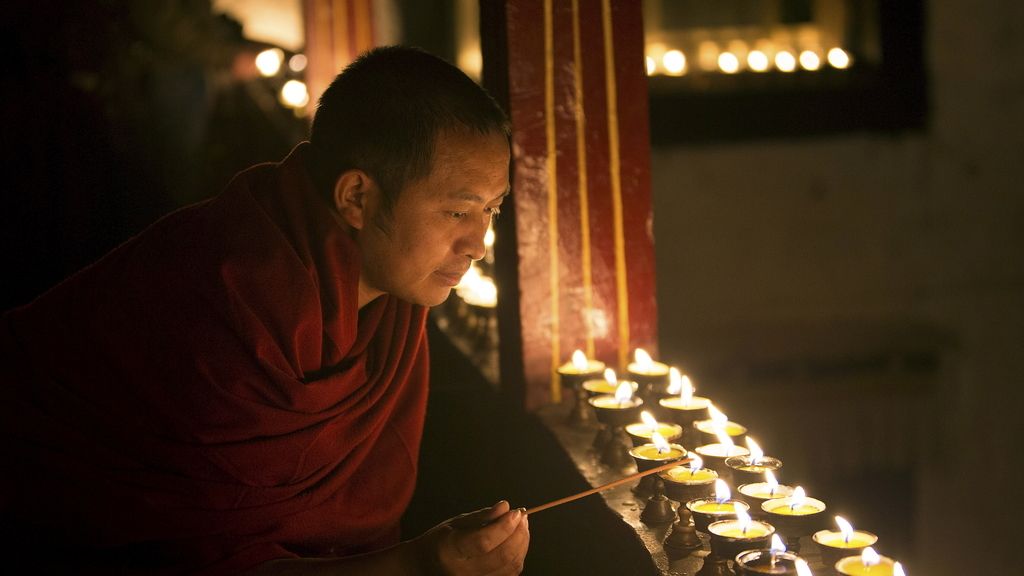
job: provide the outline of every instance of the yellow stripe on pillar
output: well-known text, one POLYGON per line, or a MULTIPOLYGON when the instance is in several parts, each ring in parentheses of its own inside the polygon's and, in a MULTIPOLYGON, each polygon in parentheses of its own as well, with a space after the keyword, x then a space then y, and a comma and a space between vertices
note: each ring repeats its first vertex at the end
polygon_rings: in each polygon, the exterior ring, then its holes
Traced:
POLYGON ((551 309, 551 400, 556 403, 561 402, 561 389, 557 372, 560 362, 560 344, 559 273, 558 243, 557 160, 555 115, 553 11, 552 0, 544 0, 545 91, 546 154, 548 209, 551 309))
POLYGON ((614 248, 618 310, 619 346, 619 366, 624 368, 628 363, 628 357, 630 346, 629 300, 625 251, 621 178, 621 167, 616 75, 614 61, 614 50, 612 20, 610 0, 602 0, 602 15, 605 61, 605 75, 607 98, 607 113, 609 144, 609 166, 612 197, 614 248))
POLYGON ((584 104, 583 75, 583 65, 580 32, 580 18, 578 0, 572 0, 573 26, 574 90, 575 99, 574 110, 576 133, 578 190, 580 207, 581 261, 583 292, 584 335, 587 355, 592 358, 596 356, 592 326, 593 306, 592 263, 591 254, 586 143, 586 118, 584 104))

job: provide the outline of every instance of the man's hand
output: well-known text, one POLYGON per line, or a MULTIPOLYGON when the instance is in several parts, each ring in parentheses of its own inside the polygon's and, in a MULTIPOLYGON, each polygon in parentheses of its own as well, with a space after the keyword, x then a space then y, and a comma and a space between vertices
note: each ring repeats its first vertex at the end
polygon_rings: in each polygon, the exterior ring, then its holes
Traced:
POLYGON ((493 506, 453 518, 432 529, 418 539, 421 549, 435 569, 446 576, 500 576, 521 574, 529 543, 528 520, 523 509, 510 510, 508 502, 502 501, 493 506))

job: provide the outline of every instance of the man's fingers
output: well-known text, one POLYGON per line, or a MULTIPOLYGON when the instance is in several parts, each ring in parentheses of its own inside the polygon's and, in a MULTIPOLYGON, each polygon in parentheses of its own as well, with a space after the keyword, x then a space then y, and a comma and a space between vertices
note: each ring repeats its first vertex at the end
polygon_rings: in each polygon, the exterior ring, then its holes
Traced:
POLYGON ((510 506, 507 501, 503 500, 490 507, 463 514, 456 517, 449 521, 450 526, 460 529, 472 530, 488 524, 509 511, 510 506))
POLYGON ((529 547, 529 519, 524 515, 522 520, 511 535, 492 552, 499 560, 499 568, 494 574, 519 574, 526 559, 526 551, 529 547))
POLYGON ((529 544, 530 534, 529 536, 528 517, 524 516, 512 535, 490 553, 491 562, 485 572, 490 576, 518 575, 522 571, 529 544))
POLYGON ((505 512, 505 513, 485 526, 472 530, 459 530, 453 533, 456 547, 462 554, 471 556, 484 555, 496 549, 510 537, 516 531, 524 517, 523 508, 505 512))

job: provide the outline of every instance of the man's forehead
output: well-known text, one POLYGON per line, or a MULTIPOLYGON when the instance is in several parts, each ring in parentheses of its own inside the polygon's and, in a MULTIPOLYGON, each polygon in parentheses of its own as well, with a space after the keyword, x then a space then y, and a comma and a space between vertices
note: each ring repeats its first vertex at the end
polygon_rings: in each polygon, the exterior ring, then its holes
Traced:
POLYGON ((506 186, 506 188, 500 193, 491 198, 487 198, 469 190, 457 190, 449 192, 447 195, 449 199, 483 203, 489 203, 498 201, 509 195, 511 191, 510 186, 506 186))

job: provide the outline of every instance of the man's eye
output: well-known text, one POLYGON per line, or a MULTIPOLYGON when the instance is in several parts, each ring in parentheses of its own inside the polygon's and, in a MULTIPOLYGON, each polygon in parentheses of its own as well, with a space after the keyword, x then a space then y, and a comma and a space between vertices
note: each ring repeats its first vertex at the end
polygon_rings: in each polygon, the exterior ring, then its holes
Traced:
POLYGON ((466 212, 450 212, 448 213, 451 218, 455 220, 460 220, 466 217, 469 214, 466 212))

